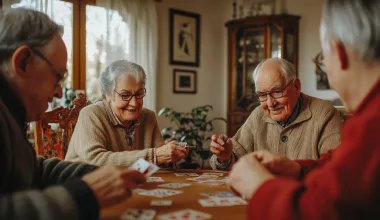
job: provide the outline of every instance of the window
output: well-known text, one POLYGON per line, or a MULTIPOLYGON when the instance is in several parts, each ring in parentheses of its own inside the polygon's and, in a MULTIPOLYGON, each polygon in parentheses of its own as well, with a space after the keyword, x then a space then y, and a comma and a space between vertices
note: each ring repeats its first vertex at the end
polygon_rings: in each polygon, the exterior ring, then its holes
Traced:
POLYGON ((122 18, 116 10, 107 10, 101 7, 95 6, 95 0, 49 0, 45 1, 39 0, 20 0, 19 3, 11 5, 11 7, 26 7, 35 9, 46 13, 56 22, 64 26, 64 32, 63 39, 66 45, 68 53, 68 61, 67 65, 69 72, 68 79, 64 85, 68 88, 72 88, 80 90, 85 90, 90 102, 100 97, 100 87, 98 79, 100 74, 111 61, 119 59, 127 58, 129 51, 129 29, 127 24, 122 18))

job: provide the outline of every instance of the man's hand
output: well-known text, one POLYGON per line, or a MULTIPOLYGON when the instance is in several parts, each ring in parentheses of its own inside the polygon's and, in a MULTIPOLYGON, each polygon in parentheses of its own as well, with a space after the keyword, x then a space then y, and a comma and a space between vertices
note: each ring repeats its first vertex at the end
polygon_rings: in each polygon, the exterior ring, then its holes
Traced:
POLYGON ((212 140, 210 144, 210 151, 217 156, 219 162, 225 162, 229 160, 231 158, 233 146, 232 148, 232 140, 228 138, 225 142, 220 136, 214 135, 213 135, 211 139, 212 140))
POLYGON ((276 175, 288 177, 296 179, 298 179, 301 171, 301 166, 297 163, 283 156, 276 154, 270 153, 272 152, 261 150, 263 151, 257 151, 252 153, 259 162, 264 166, 271 172, 276 175))
POLYGON ((252 153, 240 158, 235 164, 232 169, 229 175, 229 184, 232 190, 236 193, 241 195, 245 200, 250 200, 253 195, 262 184, 270 179, 275 177, 262 165, 260 163, 252 153))
POLYGON ((146 180, 143 174, 137 171, 127 169, 111 165, 106 165, 82 177, 82 180, 87 183, 94 193, 95 197, 96 197, 101 208, 104 208, 118 203, 128 198, 132 195, 132 189, 137 188, 139 184, 144 183, 146 180))
POLYGON ((179 146, 176 145, 176 141, 169 141, 171 142, 166 142, 165 145, 162 146, 157 148, 156 150, 157 158, 157 163, 158 165, 173 162, 177 162, 182 159, 185 158, 189 151, 188 148, 186 148, 179 146))

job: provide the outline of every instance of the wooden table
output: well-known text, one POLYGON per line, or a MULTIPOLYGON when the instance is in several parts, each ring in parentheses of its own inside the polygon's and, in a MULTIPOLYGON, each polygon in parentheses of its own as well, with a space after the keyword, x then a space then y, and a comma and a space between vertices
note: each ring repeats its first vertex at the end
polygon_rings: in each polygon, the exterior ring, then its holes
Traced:
MULTIPOLYGON (((154 176, 163 178, 166 182, 147 183, 144 189, 152 189, 157 188, 157 185, 168 183, 191 183, 191 186, 172 190, 180 190, 184 193, 164 198, 159 198, 135 194, 130 198, 124 202, 118 205, 102 210, 100 219, 107 220, 116 219, 120 219, 121 214, 128 208, 148 209, 152 209, 156 210, 155 220, 160 214, 164 214, 189 208, 195 210, 207 213, 212 215, 212 219, 229 219, 233 220, 242 219, 246 219, 246 205, 217 207, 202 207, 197 200, 208 198, 199 194, 203 192, 231 191, 227 185, 209 185, 200 183, 190 180, 186 180, 187 176, 175 176, 174 173, 194 173, 201 174, 207 172, 216 172, 211 170, 183 170, 169 171, 163 170, 165 171, 158 171, 154 176), (172 206, 150 206, 150 200, 172 200, 172 206)), ((223 172, 224 176, 217 179, 222 179, 223 177, 228 175, 228 172, 223 172)), ((167 189, 169 188, 159 187, 163 189, 167 189)))

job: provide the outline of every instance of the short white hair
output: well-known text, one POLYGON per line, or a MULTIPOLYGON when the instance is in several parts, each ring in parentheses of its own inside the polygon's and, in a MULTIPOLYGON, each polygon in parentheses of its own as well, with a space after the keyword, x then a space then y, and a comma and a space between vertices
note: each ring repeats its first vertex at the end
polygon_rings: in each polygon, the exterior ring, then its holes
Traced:
POLYGON ((286 83, 288 83, 293 80, 297 78, 297 76, 295 68, 293 64, 286 60, 281 58, 276 58, 269 58, 264 60, 259 63, 253 72, 253 78, 256 85, 259 70, 263 64, 267 61, 278 61, 280 64, 280 71, 282 75, 282 77, 284 77, 286 81, 286 83))
POLYGON ((323 50, 331 51, 331 38, 334 38, 346 45, 353 47, 358 53, 361 59, 367 61, 380 61, 380 1, 376 0, 325 0, 322 16, 321 25, 321 41, 323 50))

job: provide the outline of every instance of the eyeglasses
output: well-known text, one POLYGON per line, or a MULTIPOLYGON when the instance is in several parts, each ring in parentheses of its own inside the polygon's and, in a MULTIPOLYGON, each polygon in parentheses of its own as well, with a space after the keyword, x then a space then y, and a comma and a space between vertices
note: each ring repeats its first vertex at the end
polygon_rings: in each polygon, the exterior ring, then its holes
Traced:
POLYGON ((57 79, 56 87, 62 86, 60 87, 62 87, 68 75, 67 69, 63 74, 54 67, 53 65, 42 53, 35 49, 31 48, 31 49, 34 53, 48 64, 52 69, 57 79))
POLYGON ((146 88, 144 88, 144 89, 140 91, 137 93, 133 94, 129 92, 121 93, 120 93, 115 90, 113 91, 116 93, 120 96, 123 101, 130 101, 134 95, 136 98, 137 99, 142 99, 146 94, 146 88))
POLYGON ((274 99, 282 98, 283 97, 283 93, 288 86, 296 80, 293 80, 287 84, 283 89, 276 89, 272 91, 268 92, 259 92, 255 94, 259 101, 262 102, 266 101, 268 96, 268 94, 274 99))

